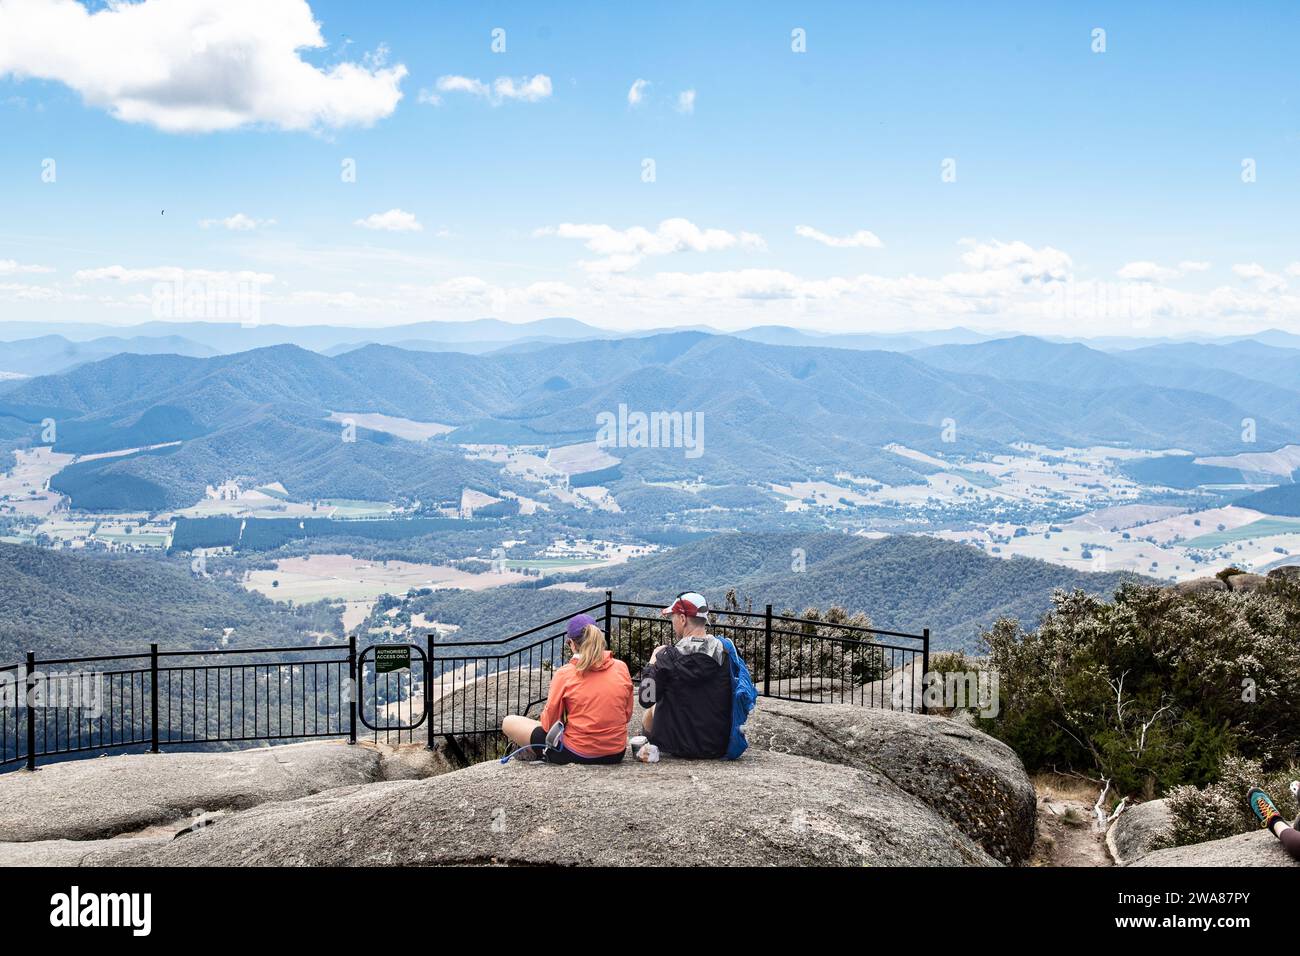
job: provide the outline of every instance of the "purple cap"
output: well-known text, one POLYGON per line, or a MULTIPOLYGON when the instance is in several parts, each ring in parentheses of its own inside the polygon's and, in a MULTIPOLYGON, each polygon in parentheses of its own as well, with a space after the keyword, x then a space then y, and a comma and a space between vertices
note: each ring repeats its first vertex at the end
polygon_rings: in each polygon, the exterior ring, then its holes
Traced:
POLYGON ((596 625, 596 620, 591 616, 587 614, 579 614, 570 619, 567 625, 567 638, 577 641, 584 629, 589 625, 596 625))

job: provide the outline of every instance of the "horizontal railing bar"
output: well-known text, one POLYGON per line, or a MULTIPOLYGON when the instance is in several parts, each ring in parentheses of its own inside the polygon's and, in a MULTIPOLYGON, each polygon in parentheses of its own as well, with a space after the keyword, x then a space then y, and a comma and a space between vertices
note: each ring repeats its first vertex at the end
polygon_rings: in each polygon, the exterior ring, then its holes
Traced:
MULTIPOLYGON (((159 649, 159 656, 225 656, 245 654, 298 653, 317 652, 335 650, 342 652, 346 655, 348 648, 346 644, 336 645, 316 645, 275 648, 229 649, 166 651, 159 649)), ((344 662, 348 661, 346 657, 340 658, 344 662)))
MULTIPOLYGON (((348 658, 338 659, 307 660, 297 661, 271 661, 239 663, 176 665, 158 668, 159 673, 170 673, 213 670, 231 670, 245 668, 299 667, 324 664, 335 665, 348 665, 348 658)), ((146 670, 129 673, 150 673, 146 670)))
MULTIPOLYGON (((909 639, 924 640, 924 635, 893 631, 846 623, 837 623, 822 621, 809 621, 809 619, 786 615, 773 614, 771 619, 795 623, 809 623, 855 631, 909 639)), ((727 625, 718 619, 737 616, 762 620, 766 617, 765 612, 757 612, 728 609, 723 610, 713 609, 709 612, 714 618, 714 624, 718 626, 730 626, 745 627, 749 625, 727 625)), ((643 608, 662 610, 661 605, 640 602, 616 601, 614 607, 643 608)), ((621 614, 614 614, 613 618, 643 620, 646 618, 637 618, 621 614)))
POLYGON ((892 631, 852 624, 821 621, 814 621, 804 618, 774 614, 772 619, 793 623, 808 623, 820 626, 839 628, 856 631, 919 640, 924 640, 924 635, 892 631))
POLYGON ((142 654, 131 653, 127 654, 104 655, 100 656, 53 659, 38 659, 34 660, 34 665, 57 665, 83 663, 94 663, 110 661, 138 659, 148 660, 151 655, 147 651, 142 654))
POLYGON ((554 620, 514 634, 498 640, 481 640, 455 641, 440 645, 436 643, 436 635, 429 635, 435 638, 435 647, 442 646, 499 646, 548 628, 566 624, 569 619, 578 614, 590 613, 597 610, 603 610, 604 602, 565 615, 554 620))
MULTIPOLYGON (((347 649, 346 645, 306 646, 236 649, 182 650, 167 651, 160 648, 158 652, 159 657, 189 657, 318 652, 332 650, 338 650, 346 654, 347 649)), ((58 665, 82 663, 95 663, 108 661, 137 659, 148 660, 152 654, 148 651, 133 653, 35 660, 36 665, 58 665)), ((1 666, 0 670, 22 667, 24 664, 1 666)), ((347 657, 339 659, 346 663, 347 657)))

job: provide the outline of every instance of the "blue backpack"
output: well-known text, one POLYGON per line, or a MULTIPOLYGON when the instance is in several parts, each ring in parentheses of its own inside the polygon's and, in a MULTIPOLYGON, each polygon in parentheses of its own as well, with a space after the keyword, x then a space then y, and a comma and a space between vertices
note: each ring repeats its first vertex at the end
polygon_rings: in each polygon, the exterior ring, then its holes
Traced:
POLYGON ((734 760, 740 757, 747 748, 748 744, 741 728, 756 703, 757 692, 750 673, 730 638, 720 637, 727 650, 730 661, 732 690, 732 717, 730 737, 724 759, 734 760))

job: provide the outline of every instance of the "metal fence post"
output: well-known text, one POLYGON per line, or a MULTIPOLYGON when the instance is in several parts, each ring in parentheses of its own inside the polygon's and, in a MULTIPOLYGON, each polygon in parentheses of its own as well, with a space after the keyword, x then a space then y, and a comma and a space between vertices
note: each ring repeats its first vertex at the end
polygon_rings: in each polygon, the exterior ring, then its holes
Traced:
POLYGON ((151 644, 150 659, 151 687, 151 744, 150 753, 156 754, 160 752, 160 739, 158 722, 159 672, 158 661, 159 657, 158 644, 151 644))
MULTIPOLYGON (((612 616, 612 607, 613 603, 612 590, 606 590, 605 595, 604 622, 603 627, 609 647, 614 651, 614 639, 611 630, 612 616)), ((614 656, 618 656, 615 650, 614 656)))
POLYGON ((772 604, 767 604, 765 614, 765 647, 763 681, 764 685, 763 692, 764 696, 770 696, 771 664, 773 633, 773 625, 772 604))
POLYGON ((26 657, 27 671, 26 682, 26 702, 27 724, 26 736, 27 744, 27 753, 26 770, 31 771, 36 771, 35 718, 35 709, 34 705, 36 680, 35 673, 35 657, 34 652, 28 651, 26 657))
POLYGON ((349 637, 349 649, 348 658, 350 687, 349 692, 349 719, 350 723, 349 738, 349 744, 355 744, 357 740, 357 698, 359 694, 359 688, 357 680, 357 644, 356 635, 352 633, 349 637))
POLYGON ((434 662, 434 634, 431 632, 426 635, 427 653, 425 664, 424 689, 425 720, 427 727, 427 750, 434 750, 434 732, 432 714, 432 692, 431 688, 434 662))
POLYGON ((925 679, 929 671, 930 631, 928 627, 923 630, 923 660, 922 683, 922 691, 920 713, 927 714, 927 706, 925 696, 925 679))

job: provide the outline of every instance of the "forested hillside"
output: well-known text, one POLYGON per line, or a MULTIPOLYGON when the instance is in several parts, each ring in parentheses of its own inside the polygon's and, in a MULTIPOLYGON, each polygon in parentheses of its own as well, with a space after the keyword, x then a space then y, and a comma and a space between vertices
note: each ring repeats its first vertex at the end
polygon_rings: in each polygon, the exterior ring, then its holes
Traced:
POLYGON ((194 576, 185 562, 157 560, 134 555, 118 557, 76 554, 0 543, 0 663, 17 663, 29 649, 41 657, 92 655, 145 650, 154 642, 168 648, 217 648, 225 630, 230 627, 229 647, 315 644, 315 632, 342 639, 342 630, 337 611, 322 604, 292 609, 247 591, 229 579, 194 576))

